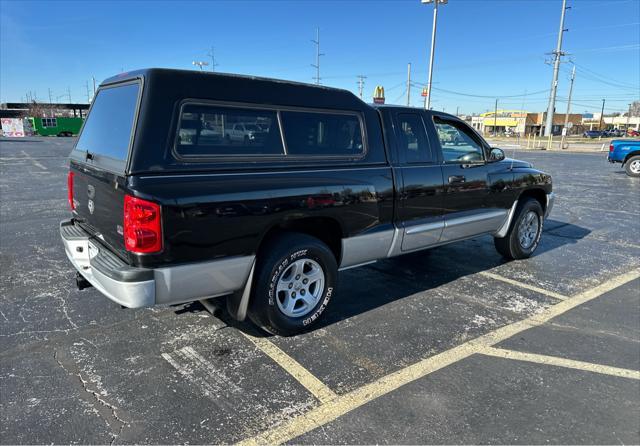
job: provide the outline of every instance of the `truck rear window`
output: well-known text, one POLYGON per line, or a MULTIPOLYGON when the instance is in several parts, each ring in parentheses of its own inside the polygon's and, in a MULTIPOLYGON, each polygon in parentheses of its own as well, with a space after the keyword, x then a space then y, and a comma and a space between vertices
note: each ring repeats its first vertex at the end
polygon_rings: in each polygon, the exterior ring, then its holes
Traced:
MULTIPOLYGON (((120 86, 100 89, 95 98, 90 112, 85 123, 76 146, 76 150, 94 155, 94 162, 99 164, 104 157, 117 161, 126 161, 131 139, 139 91, 139 83, 120 86)), ((110 160, 104 160, 108 165, 110 160)))

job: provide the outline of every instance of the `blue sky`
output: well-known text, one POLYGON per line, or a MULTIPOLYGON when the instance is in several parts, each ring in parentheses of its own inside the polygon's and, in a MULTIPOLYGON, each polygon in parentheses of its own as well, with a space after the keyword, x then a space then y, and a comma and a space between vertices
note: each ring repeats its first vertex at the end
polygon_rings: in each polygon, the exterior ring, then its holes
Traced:
MULTIPOLYGON (((30 91, 40 100, 48 101, 48 87, 53 91, 53 99, 63 101, 68 87, 74 102, 86 101, 85 83, 94 75, 98 81, 123 71, 146 67, 166 67, 193 69, 192 60, 210 60, 205 53, 214 45, 218 71, 313 82, 315 50, 313 42, 316 26, 320 27, 322 51, 321 66, 322 84, 357 91, 357 74, 365 74, 365 100, 370 100, 375 85, 384 85, 388 103, 405 103, 407 62, 412 62, 412 79, 417 83, 412 92, 412 105, 421 104, 419 83, 426 83, 433 8, 417 0, 405 1, 197 1, 115 1, 29 2, 0 0, 0 102, 19 101, 30 91)), ((545 110, 553 68, 544 62, 555 47, 562 0, 451 0, 439 9, 437 45, 434 73, 433 108, 454 112, 458 106, 461 113, 482 112, 493 108, 495 97, 499 97, 499 108, 545 110)), ((629 102, 640 99, 640 0, 569 0, 563 48, 577 65, 573 112, 600 111, 601 98, 607 98, 605 112, 625 111, 629 102)), ((560 76, 558 112, 565 111, 571 65, 564 62, 560 76)))

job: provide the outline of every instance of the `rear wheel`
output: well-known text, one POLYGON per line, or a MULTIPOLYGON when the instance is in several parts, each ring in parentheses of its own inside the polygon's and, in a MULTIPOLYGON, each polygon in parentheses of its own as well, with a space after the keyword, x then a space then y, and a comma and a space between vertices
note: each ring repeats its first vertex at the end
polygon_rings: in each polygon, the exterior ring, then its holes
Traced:
POLYGON ((530 257, 538 246, 542 232, 544 217, 542 207, 538 201, 532 198, 526 198, 516 209, 516 214, 507 235, 503 238, 494 238, 494 243, 497 251, 506 258, 511 259, 524 259, 530 257))
POLYGON ((636 177, 640 177, 640 156, 632 156, 625 164, 625 171, 629 176, 636 177))
POLYGON ((337 280, 337 263, 332 251, 321 241, 305 234, 295 233, 287 233, 271 239, 261 251, 256 268, 256 279, 249 307, 249 317, 257 325, 269 333, 287 336, 293 335, 309 329, 315 324, 326 309, 334 293, 337 280))

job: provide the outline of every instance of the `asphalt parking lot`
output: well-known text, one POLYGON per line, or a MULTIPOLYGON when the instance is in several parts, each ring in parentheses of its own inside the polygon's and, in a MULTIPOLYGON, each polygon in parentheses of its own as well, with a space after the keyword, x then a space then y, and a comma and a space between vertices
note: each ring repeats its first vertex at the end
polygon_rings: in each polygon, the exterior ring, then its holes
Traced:
POLYGON ((58 223, 69 216, 66 199, 66 157, 74 140, 70 138, 27 139, 0 139, 0 271, 0 440, 3 444, 66 443, 295 443, 299 444, 374 443, 552 443, 589 444, 640 443, 640 182, 605 161, 603 153, 519 152, 515 154, 553 175, 557 200, 536 255, 527 261, 506 262, 497 254, 489 236, 342 272, 339 291, 320 329, 292 338, 266 337, 247 324, 232 323, 223 313, 213 317, 200 303, 126 311, 91 289, 76 291, 73 272, 59 240, 58 223))

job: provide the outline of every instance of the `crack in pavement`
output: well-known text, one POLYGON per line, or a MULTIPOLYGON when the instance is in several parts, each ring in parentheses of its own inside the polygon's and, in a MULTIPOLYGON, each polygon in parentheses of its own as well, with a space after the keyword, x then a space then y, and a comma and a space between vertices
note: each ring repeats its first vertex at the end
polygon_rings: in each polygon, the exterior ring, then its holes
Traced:
POLYGON ((130 422, 120 417, 117 412, 119 409, 115 406, 102 398, 100 394, 89 387, 90 381, 85 380, 81 373, 77 369, 77 364, 72 360, 67 359, 64 364, 59 355, 59 351, 55 349, 53 357, 55 361, 69 376, 76 377, 80 383, 85 394, 92 395, 93 399, 89 398, 82 398, 86 401, 96 410, 98 414, 105 422, 110 431, 111 439, 110 445, 114 444, 116 440, 120 437, 125 427, 130 426, 130 422), (94 398, 100 405, 96 407, 93 403, 94 398), (116 431, 112 428, 115 426, 116 431), (72 368, 77 370, 71 370, 72 368))

